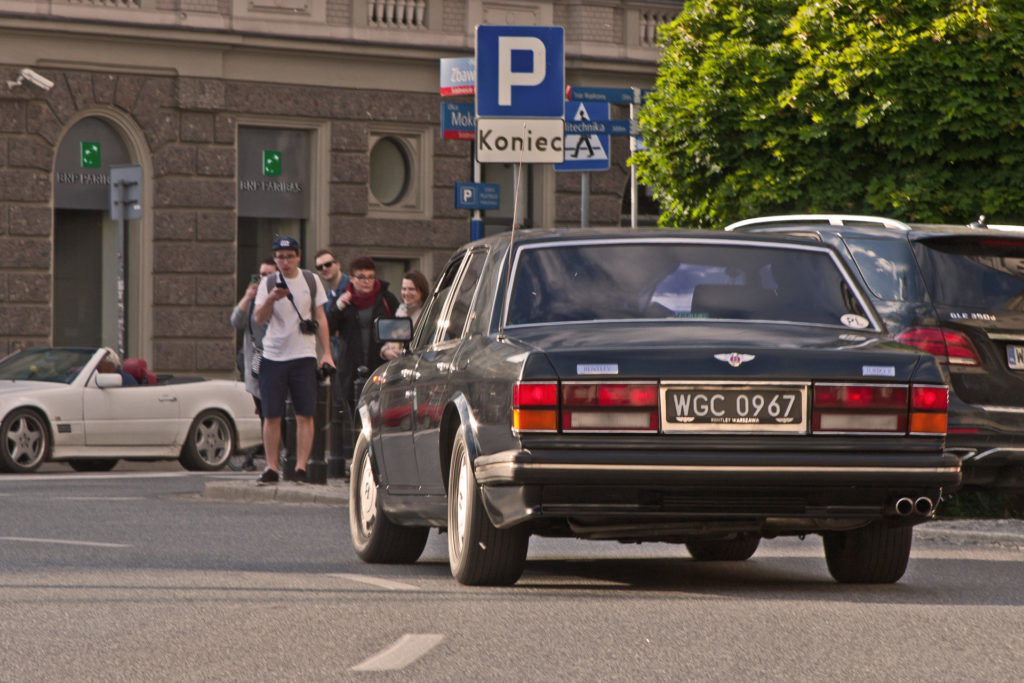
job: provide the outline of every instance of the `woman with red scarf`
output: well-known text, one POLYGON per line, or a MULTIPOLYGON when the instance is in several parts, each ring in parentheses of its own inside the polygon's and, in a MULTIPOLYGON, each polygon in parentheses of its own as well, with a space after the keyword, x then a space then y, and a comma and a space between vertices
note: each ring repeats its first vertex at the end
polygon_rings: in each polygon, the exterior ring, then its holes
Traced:
POLYGON ((394 294, 388 291, 388 283, 377 279, 375 275, 375 264, 372 258, 362 255, 351 262, 349 270, 351 279, 344 292, 338 297, 335 309, 328 316, 331 334, 340 337, 339 362, 337 369, 342 396, 334 398, 336 403, 340 400, 346 400, 350 411, 354 406, 353 381, 357 378, 357 367, 364 366, 371 371, 382 363, 380 354, 382 344, 374 341, 373 324, 377 318, 394 316, 399 304, 394 294))

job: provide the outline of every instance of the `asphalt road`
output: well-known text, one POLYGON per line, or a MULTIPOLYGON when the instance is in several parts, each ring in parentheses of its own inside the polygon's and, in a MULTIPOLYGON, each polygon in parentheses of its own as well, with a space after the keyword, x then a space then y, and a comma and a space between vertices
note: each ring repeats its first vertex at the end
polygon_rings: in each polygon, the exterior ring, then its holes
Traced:
POLYGON ((841 586, 829 578, 818 538, 769 540, 747 563, 696 563, 679 547, 533 539, 524 578, 513 588, 466 588, 455 583, 448 570, 444 535, 433 534, 422 559, 413 566, 363 565, 350 550, 344 506, 311 503, 236 502, 205 495, 208 490, 251 486, 252 474, 187 474, 169 462, 120 466, 109 474, 76 474, 62 466, 28 477, 0 476, 0 681, 387 680, 756 680, 1019 680, 1024 664, 1024 594, 1020 589, 1024 541, 1019 524, 941 523, 919 527, 908 573, 896 586, 841 586))

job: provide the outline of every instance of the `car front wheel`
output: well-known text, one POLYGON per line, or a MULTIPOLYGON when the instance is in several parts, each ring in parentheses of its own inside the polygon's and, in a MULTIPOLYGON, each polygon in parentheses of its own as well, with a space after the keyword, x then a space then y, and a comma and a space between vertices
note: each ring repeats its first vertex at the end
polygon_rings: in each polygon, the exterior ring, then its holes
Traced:
POLYGON ((216 410, 208 410, 197 416, 191 426, 179 460, 186 469, 196 471, 211 471, 223 468, 234 449, 234 432, 230 419, 223 413, 216 410))
POLYGON ((908 525, 902 526, 891 526, 883 522, 875 522, 864 527, 844 532, 827 532, 823 534, 825 557, 830 574, 840 583, 894 583, 902 577, 908 564, 912 541, 913 527, 908 525))
POLYGON ((25 473, 33 471, 49 457, 51 447, 48 427, 43 417, 34 410, 25 408, 14 410, 5 417, 0 427, 0 470, 16 473, 25 473))
POLYGON ((350 534, 355 552, 364 562, 398 564, 413 563, 419 558, 426 544, 430 527, 405 527, 397 525, 387 518, 383 511, 373 470, 373 465, 368 444, 364 435, 360 434, 354 449, 351 469, 349 509, 350 534))
POLYGON ((460 583, 468 585, 513 585, 523 573, 528 549, 529 535, 525 527, 519 526, 508 529, 497 529, 490 521, 483 506, 480 491, 476 483, 468 453, 464 432, 460 428, 453 444, 448 494, 448 538, 449 560, 452 574, 460 583))

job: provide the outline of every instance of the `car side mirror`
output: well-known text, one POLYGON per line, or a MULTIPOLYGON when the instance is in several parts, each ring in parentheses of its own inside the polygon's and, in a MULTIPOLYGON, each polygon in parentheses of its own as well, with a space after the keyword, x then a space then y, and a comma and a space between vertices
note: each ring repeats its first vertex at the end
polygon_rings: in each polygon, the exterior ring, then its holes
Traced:
POLYGON ((398 318, 378 318, 375 322, 375 336, 377 342, 397 342, 405 344, 409 342, 412 338, 413 330, 412 320, 407 317, 402 317, 398 318))
POLYGON ((100 388, 106 388, 121 387, 123 384, 122 376, 118 373, 110 373, 96 372, 96 386, 100 388))

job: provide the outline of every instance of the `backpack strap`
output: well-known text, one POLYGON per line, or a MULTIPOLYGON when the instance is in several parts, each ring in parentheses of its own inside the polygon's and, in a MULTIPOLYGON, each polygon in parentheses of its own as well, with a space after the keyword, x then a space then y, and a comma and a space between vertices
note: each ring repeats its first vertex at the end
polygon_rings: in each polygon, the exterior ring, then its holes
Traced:
POLYGON ((317 289, 316 276, 310 271, 302 268, 302 272, 305 277, 306 282, 309 289, 310 297, 310 319, 315 319, 315 310, 316 306, 315 301, 315 297, 317 289))
MULTIPOLYGON (((310 293, 310 319, 315 319, 315 296, 317 290, 315 276, 312 272, 306 269, 300 269, 303 275, 310 293)), ((266 286, 267 294, 271 294, 274 286, 274 279, 268 276, 266 278, 266 286)))

